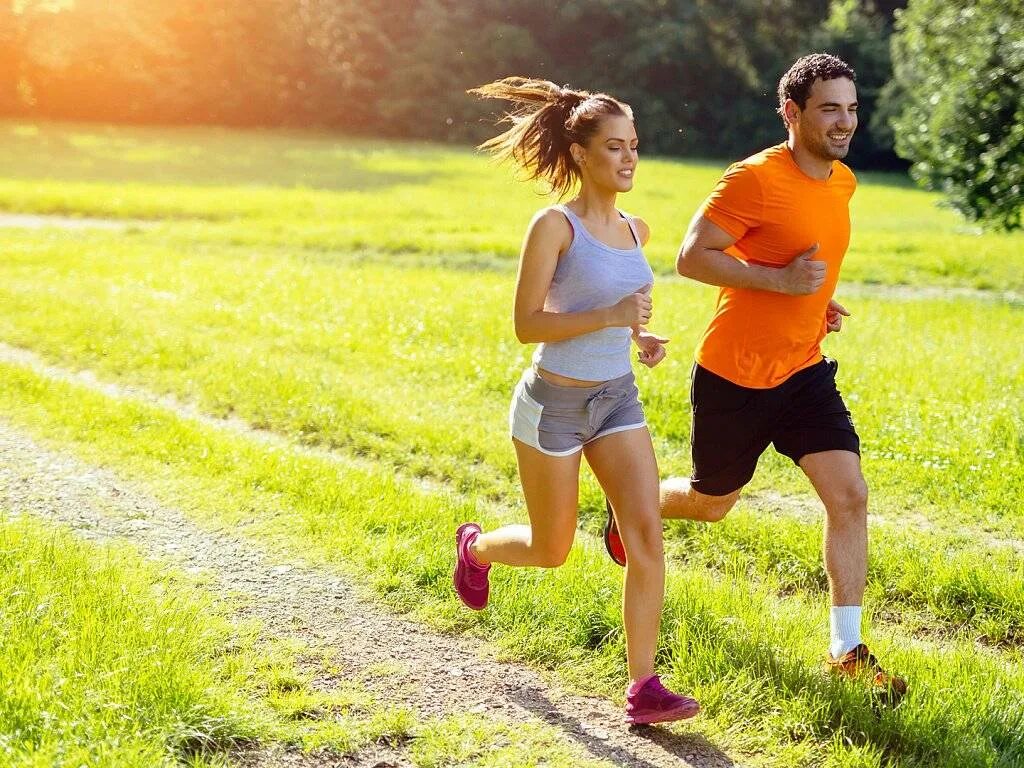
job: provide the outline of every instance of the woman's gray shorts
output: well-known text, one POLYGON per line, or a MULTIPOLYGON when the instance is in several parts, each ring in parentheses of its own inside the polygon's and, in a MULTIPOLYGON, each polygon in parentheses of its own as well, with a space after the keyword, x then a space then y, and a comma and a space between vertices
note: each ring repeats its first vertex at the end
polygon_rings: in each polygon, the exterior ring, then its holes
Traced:
POLYGON ((581 450, 584 444, 608 434, 647 426, 632 372, 618 378, 589 387, 573 387, 554 384, 540 377, 533 368, 528 368, 515 388, 509 414, 511 436, 550 456, 568 456, 581 450))

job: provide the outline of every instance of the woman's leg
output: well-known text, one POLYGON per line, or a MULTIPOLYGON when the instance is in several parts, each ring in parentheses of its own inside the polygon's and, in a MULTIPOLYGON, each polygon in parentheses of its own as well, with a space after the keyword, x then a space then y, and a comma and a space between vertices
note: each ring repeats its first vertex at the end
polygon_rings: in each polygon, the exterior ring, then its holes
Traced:
POLYGON ((627 556, 623 602, 623 612, 629 674, 631 680, 640 680, 653 674, 665 586, 665 571, 659 498, 658 469, 649 432, 646 427, 614 433, 600 438, 584 446, 586 458, 613 507, 627 556))
POLYGON ((519 473, 531 525, 509 525, 477 536, 469 550, 482 565, 494 562, 515 566, 557 567, 563 563, 573 543, 577 521, 578 489, 581 452, 563 457, 552 457, 513 438, 517 454, 519 473))

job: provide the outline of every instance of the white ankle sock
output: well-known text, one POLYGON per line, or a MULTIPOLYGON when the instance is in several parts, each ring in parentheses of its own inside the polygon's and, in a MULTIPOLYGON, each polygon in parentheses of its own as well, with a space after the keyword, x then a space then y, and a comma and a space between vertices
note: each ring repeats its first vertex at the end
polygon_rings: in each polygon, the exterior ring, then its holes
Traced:
POLYGON ((831 636, 830 651, 832 657, 838 659, 861 643, 861 626, 862 606, 832 606, 830 616, 830 632, 831 636))

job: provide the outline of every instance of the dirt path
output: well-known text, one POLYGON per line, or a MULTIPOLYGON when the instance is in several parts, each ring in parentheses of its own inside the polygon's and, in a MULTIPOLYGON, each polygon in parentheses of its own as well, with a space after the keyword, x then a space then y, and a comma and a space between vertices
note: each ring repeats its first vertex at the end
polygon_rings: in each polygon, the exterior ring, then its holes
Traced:
MULTIPOLYGON (((607 700, 570 695, 526 667, 496 661, 486 645, 472 638, 439 634, 400 618, 359 597, 350 585, 332 574, 297 563, 276 561, 250 543, 237 539, 229 529, 203 530, 178 511, 161 505, 120 477, 47 449, 0 422, 0 501, 14 514, 29 514, 68 526, 83 538, 97 541, 128 540, 149 556, 210 577, 212 590, 242 598, 241 617, 260 619, 271 633, 299 638, 312 648, 329 648, 348 678, 358 679, 386 702, 408 706, 423 717, 440 717, 469 709, 513 723, 543 722, 557 729, 584 754, 621 766, 725 768, 736 764, 699 736, 700 719, 674 732, 666 728, 625 729, 618 706, 607 700), (398 675, 371 675, 372 668, 402 670, 398 675)), ((366 751, 349 761, 284 753, 244 755, 244 765, 346 766, 406 766, 410 763, 397 751, 384 748, 366 751)), ((332 687, 338 680, 321 677, 313 685, 332 687)))
POLYGON ((43 229, 52 228, 68 230, 82 230, 93 229, 113 231, 124 231, 130 229, 146 229, 154 227, 154 222, 141 220, 77 217, 48 214, 0 213, 0 228, 43 229))
POLYGON ((925 300, 952 300, 963 299, 987 302, 1000 302, 1010 304, 1017 307, 1024 306, 1024 294, 1013 290, 999 290, 975 288, 966 286, 918 285, 888 285, 876 283, 865 283, 843 282, 837 292, 837 298, 841 303, 843 294, 851 296, 900 300, 906 301, 925 300))

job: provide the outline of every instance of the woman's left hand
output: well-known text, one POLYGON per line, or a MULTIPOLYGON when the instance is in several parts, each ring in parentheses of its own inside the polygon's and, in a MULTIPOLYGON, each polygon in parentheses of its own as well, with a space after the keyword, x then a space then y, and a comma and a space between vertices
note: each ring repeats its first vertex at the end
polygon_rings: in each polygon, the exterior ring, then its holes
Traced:
POLYGON ((638 349, 638 361, 647 367, 652 368, 664 359, 666 355, 664 345, 670 341, 669 339, 649 332, 644 330, 639 330, 633 337, 638 349))

